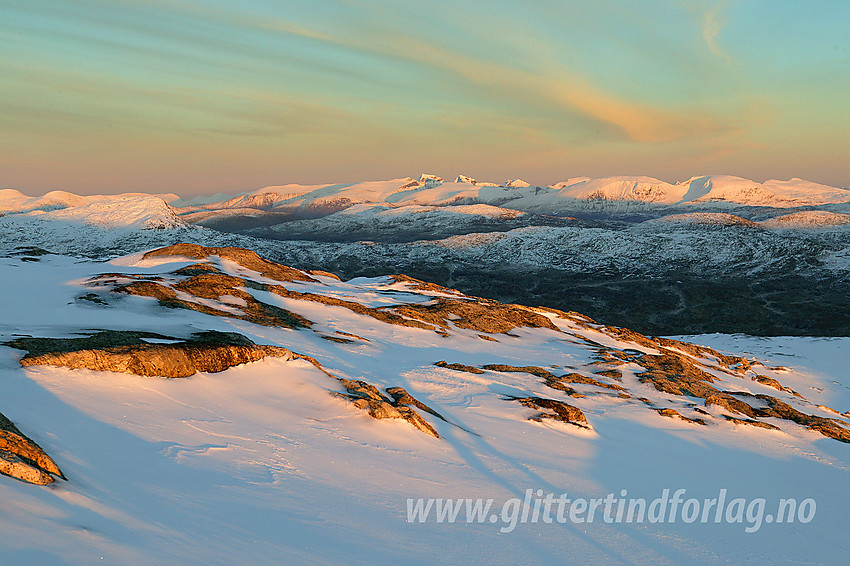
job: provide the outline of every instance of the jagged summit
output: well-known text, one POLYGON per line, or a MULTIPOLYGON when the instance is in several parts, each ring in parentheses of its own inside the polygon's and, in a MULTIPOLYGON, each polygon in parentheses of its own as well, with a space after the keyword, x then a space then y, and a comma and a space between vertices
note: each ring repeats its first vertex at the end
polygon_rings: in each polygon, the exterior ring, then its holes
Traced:
POLYGON ((439 176, 431 174, 422 173, 419 178, 419 181, 423 183, 429 182, 436 183, 440 183, 445 182, 443 178, 439 176))

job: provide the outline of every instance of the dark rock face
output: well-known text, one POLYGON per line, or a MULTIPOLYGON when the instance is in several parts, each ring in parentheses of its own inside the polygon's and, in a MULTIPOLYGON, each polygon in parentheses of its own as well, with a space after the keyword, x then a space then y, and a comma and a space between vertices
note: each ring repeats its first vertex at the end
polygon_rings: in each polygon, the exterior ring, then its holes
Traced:
POLYGON ((398 386, 394 387, 386 388, 386 392, 393 398, 396 406, 402 405, 415 407, 440 419, 447 422, 445 418, 427 405, 416 399, 403 388, 398 386))
POLYGON ((195 334, 190 339, 168 343, 150 343, 144 339, 176 340, 172 338, 152 333, 119 331, 101 331, 91 336, 80 338, 57 339, 41 338, 21 338, 5 344, 12 347, 29 351, 21 360, 21 366, 46 365, 64 366, 73 369, 84 368, 93 370, 108 371, 174 378, 191 376, 197 372, 218 372, 237 365, 257 361, 269 356, 293 358, 292 352, 282 347, 257 345, 242 335, 209 331, 195 334))
POLYGON ((42 449, 39 445, 22 433, 13 422, 0 413, 0 473, 30 483, 38 485, 47 485, 55 481, 53 475, 65 479, 65 477, 57 465, 42 449))

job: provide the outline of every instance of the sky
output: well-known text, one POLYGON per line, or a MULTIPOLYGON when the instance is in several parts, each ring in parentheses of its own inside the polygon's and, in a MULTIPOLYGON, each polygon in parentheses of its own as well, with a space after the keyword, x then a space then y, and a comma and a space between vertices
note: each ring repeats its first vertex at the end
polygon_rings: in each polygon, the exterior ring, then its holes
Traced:
POLYGON ((304 0, 174 1, 144 0, 3 0, 0 4, 0 185, 36 195, 52 189, 88 194, 130 191, 174 192, 182 196, 240 192, 270 185, 377 180, 431 173, 453 178, 458 172, 493 182, 521 178, 538 185, 578 176, 648 175, 672 182, 703 174, 732 174, 758 180, 798 177, 837 186, 850 187, 850 3, 846 0, 513 0, 304 0))

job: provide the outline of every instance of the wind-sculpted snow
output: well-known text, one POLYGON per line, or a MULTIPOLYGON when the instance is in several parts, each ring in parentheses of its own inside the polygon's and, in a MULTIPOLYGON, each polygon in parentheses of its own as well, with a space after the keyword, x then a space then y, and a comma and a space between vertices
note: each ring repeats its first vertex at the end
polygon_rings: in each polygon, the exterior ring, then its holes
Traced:
POLYGON ((409 561, 411 549, 452 562, 472 563, 481 557, 465 550, 471 543, 543 564, 557 555, 575 563, 640 555, 656 561, 719 563, 743 554, 807 558, 829 563, 840 556, 829 544, 845 530, 847 494, 836 486, 847 484, 850 390, 837 362, 846 341, 773 339, 747 342, 741 337, 657 338, 601 323, 575 312, 500 303, 406 276, 360 277, 344 281, 326 272, 287 267, 258 250, 174 243, 105 261, 37 252, 0 258, 1 295, 0 360, 0 409, 60 467, 68 481, 41 488, 0 476, 0 556, 6 562, 112 563, 265 561, 271 556, 296 562, 409 561), (722 488, 737 496, 816 498, 816 523, 764 526, 764 533, 744 535, 743 524, 606 523, 522 525, 511 540, 492 523, 431 525, 404 522, 405 500, 420 497, 517 497, 536 488, 588 498, 622 490, 652 500, 663 489, 686 488, 693 497, 714 496, 722 488), (713 547, 719 535, 732 543, 713 547))
MULTIPOLYGON (((235 319, 261 326, 316 333, 344 346, 362 341, 341 336, 359 336, 364 316, 374 328, 386 327, 385 335, 395 326, 418 331, 430 331, 451 341, 465 334, 495 342, 522 337, 516 332, 549 331, 552 338, 595 353, 605 363, 580 365, 577 371, 554 372, 534 364, 536 355, 521 364, 480 363, 485 372, 521 372, 542 378, 544 386, 576 398, 602 394, 626 400, 636 398, 662 414, 672 407, 660 407, 623 375, 623 367, 629 368, 637 383, 650 384, 661 392, 703 400, 706 407, 713 404, 757 422, 757 417, 785 418, 842 441, 850 442, 850 430, 821 416, 804 413, 788 404, 798 402, 793 391, 779 390, 786 393, 784 402, 758 390, 780 382, 759 362, 667 339, 652 339, 629 330, 603 326, 583 315, 497 303, 405 277, 342 281, 328 274, 303 272, 263 259, 252 251, 239 248, 211 248, 190 244, 179 244, 147 252, 129 265, 150 266, 154 273, 109 273, 85 279, 84 286, 95 292, 82 296, 97 308, 112 305, 124 294, 156 299, 160 307, 186 309, 217 318, 235 319), (357 322, 352 328, 329 322, 328 315, 340 309, 348 310, 357 322), (769 402, 771 410, 749 405, 742 395, 769 402), (727 382, 721 389, 713 385, 720 372, 727 382), (375 294, 386 296, 386 302, 373 307, 375 294), (186 259, 200 262, 185 265, 186 259), (599 374, 598 370, 620 372, 599 374)), ((18 339, 6 345, 29 350, 21 365, 58 365, 72 368, 107 369, 150 375, 185 377, 199 371, 220 371, 236 364, 256 361, 274 352, 274 346, 256 347, 250 340, 234 343, 197 337, 192 341, 169 344, 137 343, 147 337, 133 335, 134 344, 102 339, 102 333, 88 338, 71 340, 18 339), (206 361, 217 356, 230 361, 220 366, 206 361)), ((369 383, 342 380, 352 399, 377 418, 402 417, 435 436, 440 436, 406 409, 393 404, 369 383)), ((693 403, 683 398, 674 409, 685 418, 711 418, 704 408, 693 416, 693 403)), ((556 410, 558 401, 540 397, 516 397, 523 405, 556 410)), ((593 427, 585 418, 567 421, 593 427)), ((439 367, 454 368, 444 362, 439 367)))
POLYGON ((40 446, 20 431, 16 425, 0 412, 0 473, 26 482, 38 485, 49 485, 55 481, 54 476, 66 479, 62 472, 52 458, 46 454, 40 446))

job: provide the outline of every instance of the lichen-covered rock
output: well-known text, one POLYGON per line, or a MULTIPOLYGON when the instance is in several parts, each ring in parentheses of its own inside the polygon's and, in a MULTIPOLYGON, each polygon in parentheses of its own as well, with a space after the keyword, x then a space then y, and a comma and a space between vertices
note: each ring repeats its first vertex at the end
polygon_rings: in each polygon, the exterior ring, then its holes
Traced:
POLYGON ((695 424, 706 425, 706 421, 701 418, 693 418, 683 415, 678 411, 674 409, 670 408, 653 408, 659 415, 671 418, 677 418, 681 420, 695 424))
MULTIPOLYGON (((190 309, 210 315, 238 318, 259 324, 294 328, 310 326, 311 322, 291 312, 257 300, 243 288, 269 292, 288 299, 312 301, 345 308, 390 324, 431 330, 448 337, 451 326, 487 333, 506 333, 517 327, 547 328, 559 332, 558 327, 546 316, 534 309, 520 305, 504 304, 491 300, 466 296, 458 292, 403 276, 394 276, 395 281, 405 283, 417 290, 440 291, 442 296, 434 297, 428 304, 403 304, 379 307, 369 307, 357 302, 317 293, 296 291, 281 285, 224 273, 215 265, 209 261, 177 269, 172 275, 189 279, 181 280, 118 274, 104 274, 89 281, 90 286, 110 286, 114 292, 153 297, 164 306, 190 309), (243 306, 234 310, 231 304, 217 308, 209 303, 227 295, 238 298, 243 306), (188 300, 187 295, 208 300, 204 301, 188 300)), ((216 256, 233 262, 266 278, 281 282, 303 281, 318 283, 312 275, 337 278, 325 272, 306 272, 263 259, 251 250, 233 247, 208 247, 183 243, 147 252, 143 257, 179 256, 202 260, 216 256)), ((487 341, 493 338, 480 334, 487 341)))
POLYGON ((399 396, 396 400, 391 400, 385 396, 373 385, 361 380, 350 380, 337 377, 346 389, 347 394, 339 394, 352 401, 357 408, 367 410, 371 417, 378 419, 400 418, 407 421, 419 430, 437 438, 441 438, 436 430, 420 415, 407 404, 413 404, 443 419, 429 408, 415 400, 402 388, 389 388, 399 396))
MULTIPOLYGON (((170 308, 183 308, 214 316, 235 318, 262 325, 289 328, 309 327, 313 322, 285 309, 259 301, 242 288, 250 285, 250 281, 224 274, 192 269, 178 274, 194 273, 187 279, 171 284, 160 279, 142 279, 126 283, 115 283, 112 288, 113 292, 156 298, 162 306, 170 308), (220 308, 216 308, 208 303, 186 300, 187 296, 218 301, 225 296, 234 298, 241 303, 238 307, 228 304, 222 304, 220 308)), ((117 279, 113 273, 90 280, 90 284, 97 285, 108 284, 117 279)))
POLYGON ((439 361, 434 363, 435 366, 441 367, 458 371, 463 371, 468 373, 477 374, 482 374, 486 373, 482 369, 472 366, 456 363, 448 363, 445 361, 439 361))
POLYGON ((760 394, 754 396, 764 401, 768 404, 768 409, 760 409, 760 416, 768 416, 788 420, 804 426, 812 430, 819 432, 825 436, 850 444, 850 430, 831 419, 803 413, 784 402, 769 395, 760 394))
POLYGON ((779 427, 769 423, 752 419, 743 419, 735 417, 728 415, 723 415, 726 420, 735 424, 747 425, 774 430, 780 430, 779 427))
MULTIPOLYGON (((819 432, 825 436, 850 444, 850 429, 831 419, 803 413, 790 405, 770 395, 733 391, 721 391, 709 384, 717 380, 712 375, 697 366, 692 359, 682 354, 667 350, 660 354, 645 354, 635 357, 635 362, 647 369, 639 375, 639 381, 652 385, 660 391, 677 395, 684 395, 702 398, 706 406, 713 405, 719 406, 731 412, 746 415, 750 420, 745 420, 725 415, 726 420, 770 428, 774 426, 756 419, 763 417, 772 417, 797 423, 819 432), (739 397, 757 399, 767 406, 754 406, 739 397)), ((743 359, 728 357, 727 362, 743 359)))
POLYGON ((56 463, 48 456, 40 446, 21 432, 15 424, 0 412, 0 473, 31 483, 39 485, 47 485, 54 481, 53 475, 66 479, 56 463))
POLYGON ((6 475, 20 480, 29 483, 37 485, 47 485, 54 482, 54 479, 48 474, 34 466, 29 464, 14 453, 0 450, 0 474, 6 475))
POLYGON ((757 374, 752 377, 753 380, 765 385, 781 391, 785 389, 778 380, 771 378, 767 376, 757 374))
POLYGON ((22 366, 47 365, 62 366, 74 369, 84 368, 95 370, 174 378, 191 376, 197 372, 219 372, 234 366, 261 360, 268 355, 292 360, 292 352, 284 348, 273 346, 257 345, 240 334, 208 331, 194 334, 192 338, 171 343, 153 343, 145 341, 146 338, 173 340, 173 338, 151 333, 119 331, 101 331, 88 337, 60 339, 36 338, 22 338, 6 343, 10 347, 29 350, 20 362, 22 366))
POLYGON ((182 243, 150 251, 145 254, 144 258, 171 256, 181 256, 196 259, 204 259, 211 256, 217 256, 234 262, 247 269, 258 272, 262 276, 284 282, 295 281, 317 281, 304 272, 263 259, 255 251, 237 247, 208 247, 186 243, 182 243))
POLYGON ((458 327, 492 334, 499 333, 507 333, 514 328, 521 327, 546 328, 559 331, 549 318, 521 305, 503 304, 490 300, 449 299, 443 298, 432 304, 411 304, 395 307, 394 312, 405 317, 415 319, 448 329, 449 322, 458 327))
POLYGON ((489 364, 482 366, 485 370, 504 372, 523 372, 538 376, 543 378, 546 385, 554 389, 562 391, 574 397, 580 398, 584 396, 565 384, 579 384, 590 385, 601 388, 619 391, 626 391, 623 387, 619 385, 610 383, 602 382, 592 377, 574 372, 561 375, 557 375, 543 368, 535 366, 514 366, 502 364, 489 364))
POLYGON ((563 422, 582 428, 590 429, 591 428, 584 414, 579 408, 557 400, 538 397, 509 397, 506 399, 516 401, 527 407, 535 409, 541 409, 544 411, 528 418, 529 420, 540 421, 547 419, 557 420, 563 422))

